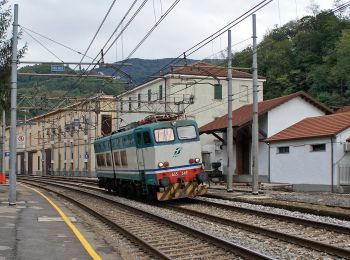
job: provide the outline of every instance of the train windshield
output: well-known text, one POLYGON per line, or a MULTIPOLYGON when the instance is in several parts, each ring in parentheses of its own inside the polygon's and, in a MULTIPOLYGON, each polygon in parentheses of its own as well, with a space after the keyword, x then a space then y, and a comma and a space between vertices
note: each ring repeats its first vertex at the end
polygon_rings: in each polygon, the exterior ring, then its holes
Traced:
POLYGON ((196 130, 194 126, 192 125, 188 125, 190 126, 185 126, 177 127, 177 133, 178 137, 180 140, 184 140, 195 139, 197 136, 196 130))
POLYGON ((154 134, 156 142, 170 142, 175 140, 174 133, 173 129, 171 128, 163 128, 159 129, 155 129, 154 131, 154 134))

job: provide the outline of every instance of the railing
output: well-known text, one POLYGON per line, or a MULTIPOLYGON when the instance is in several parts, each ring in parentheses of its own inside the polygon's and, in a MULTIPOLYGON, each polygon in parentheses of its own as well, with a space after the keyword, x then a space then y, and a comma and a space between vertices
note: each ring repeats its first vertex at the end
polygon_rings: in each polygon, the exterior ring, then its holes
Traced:
POLYGON ((350 165, 339 165, 339 184, 342 185, 350 185, 350 165))

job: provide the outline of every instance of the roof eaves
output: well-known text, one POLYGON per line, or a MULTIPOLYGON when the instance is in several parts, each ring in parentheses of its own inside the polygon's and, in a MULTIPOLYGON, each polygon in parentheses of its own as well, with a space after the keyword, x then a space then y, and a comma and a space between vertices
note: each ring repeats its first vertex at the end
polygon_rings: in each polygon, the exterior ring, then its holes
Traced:
POLYGON ((315 139, 319 138, 332 137, 336 136, 336 134, 323 134, 325 135, 309 136, 301 137, 283 138, 269 140, 269 138, 267 138, 263 141, 266 143, 274 143, 288 141, 292 141, 308 139, 315 139))

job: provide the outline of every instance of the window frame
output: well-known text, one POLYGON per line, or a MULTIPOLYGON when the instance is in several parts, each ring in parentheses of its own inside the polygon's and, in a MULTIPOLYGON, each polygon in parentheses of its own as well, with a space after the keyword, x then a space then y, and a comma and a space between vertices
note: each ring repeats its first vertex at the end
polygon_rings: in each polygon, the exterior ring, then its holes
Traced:
POLYGON ((310 152, 325 152, 326 150, 326 145, 325 143, 322 143, 318 144, 311 144, 310 147, 310 152), (320 147, 324 147, 324 149, 315 150, 315 147, 318 147, 316 146, 320 147))
POLYGON ((114 166, 118 167, 121 166, 120 155, 119 156, 119 151, 114 151, 113 154, 114 162, 114 166))
POLYGON ((281 146, 277 147, 277 154, 289 154, 290 152, 290 146, 281 146), (287 151, 283 151, 281 150, 286 149, 287 147, 287 151))
POLYGON ((152 95, 151 89, 148 89, 148 95, 147 93, 148 97, 148 103, 151 103, 152 95))
POLYGON ((176 133, 179 140, 184 141, 194 140, 198 138, 198 133, 195 126, 193 125, 185 125, 183 126, 177 126, 176 129, 176 133), (195 133, 195 137, 191 138, 181 138, 178 131, 179 128, 183 128, 186 127, 193 127, 195 133))
POLYGON ((125 167, 129 166, 128 165, 127 153, 126 150, 124 150, 120 151, 121 166, 125 167))
POLYGON ((240 85, 239 90, 239 101, 241 102, 245 102, 246 104, 249 100, 249 87, 246 85, 240 85), (247 88, 244 90, 242 90, 242 88, 247 88))
POLYGON ((141 106, 141 93, 138 93, 138 108, 142 107, 141 106))
POLYGON ((159 85, 159 100, 162 100, 163 98, 163 86, 161 85, 159 85))
POLYGON ((156 128, 153 130, 153 134, 155 142, 158 143, 167 143, 174 142, 175 140, 175 133, 173 128, 169 127, 165 127, 161 128, 156 128), (163 129, 171 129, 173 133, 173 138, 172 140, 162 141, 157 141, 156 132, 157 130, 161 130, 163 129))
POLYGON ((106 167, 111 167, 112 165, 112 161, 111 154, 109 153, 105 153, 105 157, 106 161, 105 160, 106 164, 106 167))
POLYGON ((223 89, 222 84, 214 84, 214 100, 220 100, 224 99, 222 97, 222 91, 223 89), (220 95, 217 94, 219 93, 220 95))

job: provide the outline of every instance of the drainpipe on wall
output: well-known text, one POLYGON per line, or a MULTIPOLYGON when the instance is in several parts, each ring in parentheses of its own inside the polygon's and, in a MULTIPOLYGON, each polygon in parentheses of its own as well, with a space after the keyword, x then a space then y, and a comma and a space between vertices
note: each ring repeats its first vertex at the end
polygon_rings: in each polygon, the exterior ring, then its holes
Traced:
POLYGON ((270 174, 270 157, 271 159, 270 154, 270 149, 271 151, 270 147, 271 149, 270 144, 269 142, 268 145, 268 183, 271 183, 270 174))
POLYGON ((334 190, 334 175, 333 162, 333 158, 334 154, 332 153, 334 153, 333 148, 333 137, 331 137, 331 191, 333 194, 334 190))

